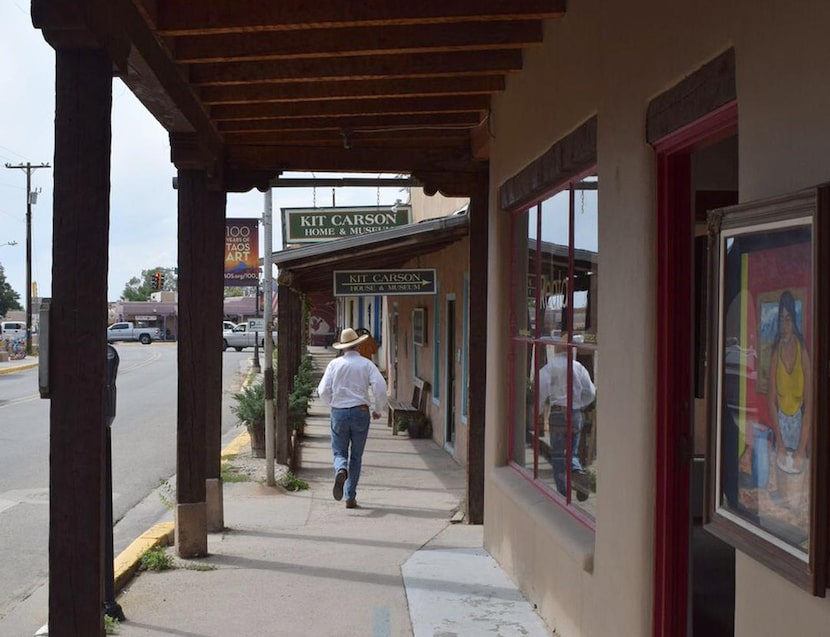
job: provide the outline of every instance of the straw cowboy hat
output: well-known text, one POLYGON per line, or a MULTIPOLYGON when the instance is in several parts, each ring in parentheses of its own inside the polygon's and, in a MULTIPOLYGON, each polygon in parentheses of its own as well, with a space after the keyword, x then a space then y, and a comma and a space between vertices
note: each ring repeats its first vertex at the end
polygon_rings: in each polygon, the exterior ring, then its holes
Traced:
POLYGON ((342 330, 340 337, 340 341, 333 343, 332 347, 339 350, 351 348, 365 341, 369 338, 369 334, 365 334, 360 336, 351 328, 346 328, 342 330))

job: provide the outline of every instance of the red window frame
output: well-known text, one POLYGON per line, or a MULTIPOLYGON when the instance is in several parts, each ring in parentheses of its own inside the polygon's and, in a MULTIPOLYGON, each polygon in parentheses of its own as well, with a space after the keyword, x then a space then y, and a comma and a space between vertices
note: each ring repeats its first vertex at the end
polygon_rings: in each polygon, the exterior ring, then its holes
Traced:
MULTIPOLYGON (((595 531, 596 521, 584 511, 572 505, 572 471, 571 466, 573 431, 572 416, 572 373, 567 374, 568 383, 566 416, 567 424, 566 453, 566 494, 562 495, 548 484, 538 479, 539 463, 539 406, 534 394, 533 409, 533 462, 531 471, 514 461, 516 427, 527 425, 516 422, 517 405, 516 386, 517 361, 516 348, 530 346, 535 349, 552 344, 566 349, 569 372, 577 351, 595 351, 598 346, 574 342, 574 329, 569 329, 567 341, 553 341, 542 336, 541 331, 541 259, 537 257, 534 270, 535 314, 533 336, 518 336, 518 309, 515 295, 511 301, 509 327, 509 396, 511 416, 508 437, 508 463, 516 472, 587 528, 595 531)), ((516 277, 527 277, 527 270, 519 270, 518 255, 517 218, 526 213, 536 215, 536 228, 542 228, 542 203, 565 190, 569 190, 568 223, 568 281, 574 281, 575 225, 575 186, 586 178, 597 174, 595 165, 559 184, 531 203, 510 212, 511 277, 514 284, 520 284, 516 277)), ((573 326, 573 286, 569 284, 566 295, 567 319, 568 325, 573 326)), ((538 388, 539 366, 535 364, 533 372, 533 386, 538 388)), ((536 239, 536 253, 541 254, 542 234, 539 230, 536 239)))

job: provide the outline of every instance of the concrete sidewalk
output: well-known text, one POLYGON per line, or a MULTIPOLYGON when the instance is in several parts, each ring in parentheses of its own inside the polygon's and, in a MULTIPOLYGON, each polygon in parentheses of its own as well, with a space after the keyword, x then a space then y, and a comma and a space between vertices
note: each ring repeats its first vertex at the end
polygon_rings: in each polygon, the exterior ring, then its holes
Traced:
MULTIPOLYGON (((332 470, 327 411, 314 404, 301 447, 301 478, 309 483, 309 490, 292 492, 257 481, 224 483, 225 532, 209 535, 209 557, 196 560, 176 560, 177 568, 159 573, 142 572, 132 579, 118 599, 127 618, 116 634, 126 637, 173 635, 193 637, 270 635, 359 636, 543 636, 552 634, 492 558, 482 548, 482 527, 450 523, 459 510, 465 489, 464 470, 431 440, 411 440, 405 435, 393 436, 384 419, 372 422, 358 493, 359 509, 348 510, 332 498, 332 470)), ((250 459, 250 447, 244 446, 237 460, 247 467, 259 461, 263 479, 265 460, 250 459)))

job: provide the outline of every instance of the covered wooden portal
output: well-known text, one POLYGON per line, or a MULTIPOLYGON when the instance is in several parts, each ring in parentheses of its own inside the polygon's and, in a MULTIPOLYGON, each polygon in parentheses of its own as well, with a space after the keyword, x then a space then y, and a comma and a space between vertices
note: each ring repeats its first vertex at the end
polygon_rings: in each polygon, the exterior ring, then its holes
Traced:
MULTIPOLYGON (((505 75, 522 67, 522 49, 542 41, 542 20, 563 14, 565 0, 527 0, 509 3, 493 0, 428 0, 416 3, 268 0, 32 0, 33 22, 56 52, 53 286, 50 364, 51 380, 50 635, 102 635, 102 519, 106 298, 112 75, 119 76, 170 134, 171 159, 178 169, 179 289, 178 461, 176 527, 177 550, 182 557, 207 553, 207 530, 223 526, 219 466, 221 378, 222 256, 226 193, 265 187, 284 170, 409 173, 433 193, 472 197, 470 239, 475 246, 470 299, 473 310, 485 308, 488 185, 487 174, 488 113, 491 96, 505 88, 505 75)), ((480 502, 483 488, 483 360, 470 362, 480 377, 471 379, 470 434, 477 448, 470 456, 470 498, 480 502)), ((474 321, 473 339, 484 341, 484 321, 474 321)))

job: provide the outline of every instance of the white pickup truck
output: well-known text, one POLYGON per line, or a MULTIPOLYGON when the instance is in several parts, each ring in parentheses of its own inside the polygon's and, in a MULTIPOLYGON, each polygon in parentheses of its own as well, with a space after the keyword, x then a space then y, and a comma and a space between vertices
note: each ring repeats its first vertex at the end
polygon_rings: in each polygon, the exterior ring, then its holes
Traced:
MULTIPOLYGON (((259 340, 259 345, 264 348, 265 338, 265 328, 263 319, 249 319, 249 320, 239 324, 231 330, 223 330, 223 336, 222 351, 226 350, 230 347, 240 352, 244 347, 254 347, 257 339, 259 340)), ((277 333, 272 331, 272 343, 275 344, 277 339, 277 333)))
POLYGON ((110 343, 118 341, 136 341, 146 345, 160 338, 159 329, 154 327, 137 327, 131 322, 120 322, 110 325, 107 329, 107 342, 110 343))

